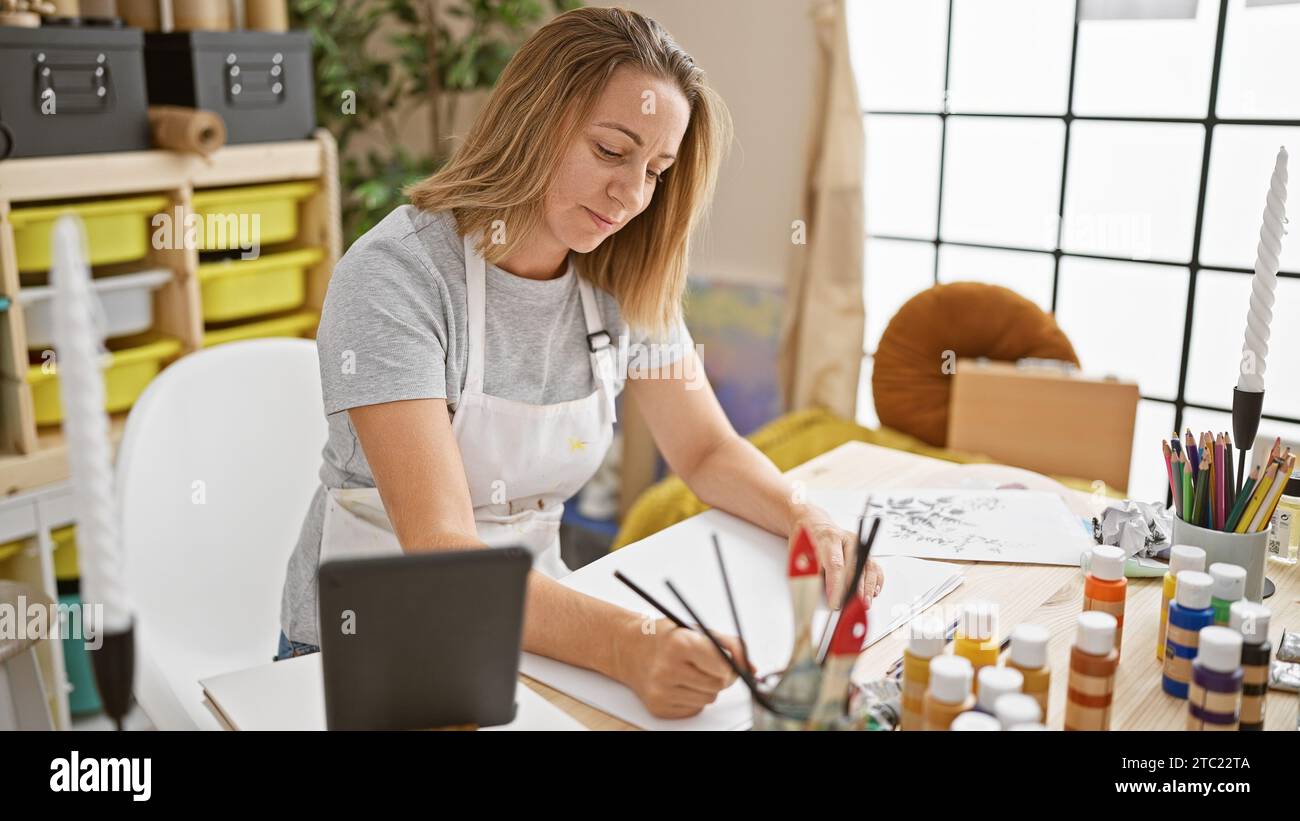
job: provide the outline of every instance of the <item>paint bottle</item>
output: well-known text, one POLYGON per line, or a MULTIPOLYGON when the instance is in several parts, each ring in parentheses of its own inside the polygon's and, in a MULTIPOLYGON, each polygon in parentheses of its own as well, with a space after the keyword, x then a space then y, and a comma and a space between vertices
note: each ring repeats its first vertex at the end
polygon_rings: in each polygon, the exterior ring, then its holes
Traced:
POLYGON ((953 644, 953 653, 970 661, 975 674, 983 667, 997 664, 998 656, 1000 651, 996 637, 996 604, 988 601, 970 601, 962 604, 959 614, 958 628, 953 644))
POLYGON ((1227 627, 1214 625, 1200 631, 1198 652, 1192 667, 1192 678, 1188 698, 1187 730, 1218 731, 1234 731, 1238 729, 1239 713, 1243 684, 1243 672, 1241 668, 1243 641, 1241 634, 1227 627))
POLYGON ((1085 577, 1083 605, 1083 611, 1104 612, 1114 617, 1118 625, 1115 638, 1116 651, 1121 652, 1125 604, 1127 592, 1127 582, 1124 576, 1125 554, 1120 548, 1106 545, 1096 545, 1092 549, 1088 571, 1085 577))
POLYGON ((1218 626, 1227 626, 1229 622, 1231 604, 1244 598, 1247 571, 1241 566, 1225 563, 1215 563, 1210 565, 1208 572, 1213 580, 1211 595, 1211 603, 1214 613, 1214 624, 1218 626))
POLYGON ((1210 603, 1213 580, 1209 574, 1195 571, 1180 571, 1177 575, 1177 584, 1174 602, 1170 605, 1162 683, 1164 692, 1179 698, 1186 698, 1191 677, 1191 664, 1196 655, 1199 630, 1213 624, 1213 610, 1210 603))
POLYGON ((1241 703, 1239 729, 1243 731, 1259 731, 1264 729, 1266 698, 1272 648, 1268 638, 1270 611, 1266 606, 1242 600, 1233 603, 1230 608, 1230 627, 1241 634, 1243 641, 1241 661, 1243 673, 1243 687, 1241 703))
POLYGON ((931 660, 942 652, 945 645, 944 624, 936 615, 926 615, 912 621, 908 647, 904 649, 899 728, 905 731, 914 731, 923 729, 925 697, 929 684, 931 660))
POLYGON ((1005 666, 1018 670, 1023 675, 1023 692, 1036 700, 1043 716, 1047 716, 1047 703, 1050 686, 1050 669, 1047 658, 1049 632, 1044 626, 1030 623, 1022 623, 1013 629, 1010 636, 1010 648, 1005 666))
POLYGON ((930 667, 930 681, 925 700, 923 728, 928 731, 948 730, 956 716, 973 708, 975 700, 971 692, 973 669, 969 660, 961 656, 941 655, 931 660, 930 667))
POLYGON ((1000 731, 1002 727, 998 720, 990 714, 976 710, 960 713, 952 722, 949 729, 953 731, 1000 731))
POLYGON ((1068 689, 1064 725, 1064 730, 1109 730, 1114 681, 1119 658, 1115 645, 1117 630, 1117 619, 1108 613, 1089 611, 1078 614, 1076 639, 1071 651, 1068 689))
POLYGON ((1039 724, 1043 717, 1036 699, 1023 693, 1015 693, 1001 696, 996 703, 995 714, 1004 730, 1012 730, 1026 724, 1039 724))
POLYGON ((1156 659, 1163 662, 1168 621, 1168 610, 1175 593, 1177 573, 1183 570, 1204 571, 1206 555, 1202 548, 1190 545, 1174 545, 1170 552, 1168 572, 1164 575, 1163 580, 1158 639, 1156 650, 1156 659))
POLYGON ((996 705, 1002 696, 1022 692, 1023 676, 1017 669, 993 665, 981 668, 976 677, 976 689, 977 695, 976 710, 992 715, 996 713, 996 705))

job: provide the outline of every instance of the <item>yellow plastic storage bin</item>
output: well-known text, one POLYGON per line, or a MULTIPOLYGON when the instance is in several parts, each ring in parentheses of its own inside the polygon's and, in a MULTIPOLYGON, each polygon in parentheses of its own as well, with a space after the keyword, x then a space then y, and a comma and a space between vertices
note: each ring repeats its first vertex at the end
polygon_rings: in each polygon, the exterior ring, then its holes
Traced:
MULTIPOLYGON (((10 542, 0 544, 0 563, 18 554, 24 548, 25 540, 17 540, 10 542)), ((4 578, 3 568, 0 568, 0 578, 4 578)))
POLYGON ((211 330, 204 333, 203 344, 205 348, 236 341, 272 337, 300 337, 315 328, 319 320, 319 315, 311 311, 304 311, 287 316, 241 324, 226 328, 211 330))
POLYGON ((306 293, 305 269, 321 260, 324 253, 317 247, 264 255, 252 260, 231 259, 200 264, 198 268, 204 321, 221 322, 296 308, 304 302, 306 293))
POLYGON ((54 545, 53 556, 54 573, 57 581, 69 581, 79 578, 79 571, 75 524, 52 530, 50 534, 54 545))
POLYGON ((301 201, 315 194, 319 186, 314 182, 292 182, 266 185, 196 191, 192 197, 192 209, 201 221, 197 237, 199 250, 222 250, 251 247, 254 243, 265 244, 283 242, 293 239, 298 234, 298 208, 301 201))
MULTIPOLYGON (((104 369, 105 397, 105 410, 111 413, 125 410, 131 407, 147 385, 158 373, 166 360, 179 354, 181 350, 180 342, 173 339, 161 339, 150 343, 115 351, 109 355, 104 369)), ((42 364, 29 367, 26 379, 31 387, 37 425, 55 424, 62 420, 62 410, 57 373, 44 373, 42 364)))
POLYGON ((51 235, 54 223, 63 214, 75 214, 81 218, 85 227, 90 265, 100 265, 134 261, 144 258, 148 252, 152 216, 168 207, 169 200, 163 196, 145 196, 71 204, 13 208, 8 219, 13 226, 19 273, 47 271, 51 264, 51 235))

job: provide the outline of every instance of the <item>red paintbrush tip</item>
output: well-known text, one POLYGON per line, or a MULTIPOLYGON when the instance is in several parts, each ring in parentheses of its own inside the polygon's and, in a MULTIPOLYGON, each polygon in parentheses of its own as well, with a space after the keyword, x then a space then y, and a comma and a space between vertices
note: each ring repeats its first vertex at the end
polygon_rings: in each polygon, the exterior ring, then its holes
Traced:
POLYGON ((790 554, 788 569, 788 574, 791 578, 815 575, 818 571, 818 563, 811 538, 805 529, 801 528, 790 554))
POLYGON ((856 655, 860 652, 867 633, 867 609, 865 600, 859 595, 853 597, 847 606, 842 610, 828 649, 828 655, 856 655))

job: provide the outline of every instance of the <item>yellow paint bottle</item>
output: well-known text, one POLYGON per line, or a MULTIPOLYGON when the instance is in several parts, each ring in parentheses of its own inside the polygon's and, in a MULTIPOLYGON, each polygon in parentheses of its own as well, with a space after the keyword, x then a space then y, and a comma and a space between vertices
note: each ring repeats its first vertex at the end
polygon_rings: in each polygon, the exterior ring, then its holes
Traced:
POLYGON ((913 620, 908 646, 904 651, 900 706, 900 730, 916 731, 923 729, 925 696, 929 685, 931 660, 941 654, 945 645, 944 624, 936 615, 926 615, 913 620))
POLYGON ((1160 614, 1156 655, 1157 660, 1163 661, 1164 657, 1168 621, 1169 605, 1175 595, 1177 573, 1182 570, 1189 570, 1203 572, 1205 568, 1206 554, 1202 548, 1190 545, 1175 545, 1171 548, 1169 560, 1169 569, 1163 578, 1162 595, 1159 614, 1160 614))
POLYGON ((923 728, 928 731, 947 731, 957 716, 972 709, 975 703, 974 697, 971 693, 972 667, 968 659, 959 656, 941 655, 932 660, 930 666, 930 682, 925 699, 923 728))
POLYGON ((975 676, 982 667, 998 664, 999 646, 996 637, 996 604, 986 601, 971 601, 964 603, 961 607, 957 632, 953 645, 954 655, 965 658, 971 663, 975 676))
POLYGON ((1051 672, 1047 656, 1049 632, 1043 625, 1025 623, 1016 626, 1012 631, 1010 637, 1010 648, 1005 665, 1020 671, 1023 677, 1023 692, 1032 697, 1038 703, 1041 714, 1045 718, 1048 713, 1048 696, 1050 688, 1051 672))

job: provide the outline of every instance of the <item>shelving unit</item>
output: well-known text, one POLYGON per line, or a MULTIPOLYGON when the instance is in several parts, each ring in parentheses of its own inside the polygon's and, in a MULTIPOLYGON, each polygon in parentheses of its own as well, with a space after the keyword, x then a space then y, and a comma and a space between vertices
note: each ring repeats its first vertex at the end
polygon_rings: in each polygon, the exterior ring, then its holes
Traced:
MULTIPOLYGON (((167 213, 189 212, 194 191, 203 189, 302 180, 317 181, 317 192, 300 203, 298 236, 276 249, 317 248, 323 251, 321 258, 307 269, 306 304, 286 314, 300 318, 305 311, 319 314, 330 274, 341 251, 336 149, 331 135, 321 128, 311 140, 226 146, 206 159, 196 155, 162 150, 8 160, 0 164, 0 297, 8 297, 12 304, 0 317, 0 495, 6 496, 67 478, 66 456, 58 429, 38 428, 25 375, 29 364, 23 310, 17 299, 20 283, 10 214, 14 206, 58 200, 163 193, 168 199, 167 213)), ((193 247, 151 248, 147 257, 134 267, 168 268, 174 276, 154 294, 155 331, 181 342, 182 356, 202 348, 205 329, 198 276, 199 254, 193 247)))
MULTIPOLYGON (((305 304, 277 315, 249 317, 248 326, 204 327, 198 251, 179 242, 160 248, 151 243, 146 257, 135 264, 95 267, 96 276, 146 268, 167 268, 173 276, 153 294, 154 333, 179 341, 181 358, 209 344, 248 335, 313 335, 331 273, 342 249, 336 145, 328 132, 320 128, 310 140, 225 146, 209 157, 161 150, 15 159, 0 162, 0 297, 11 303, 0 315, 0 545, 21 540, 23 548, 0 562, 0 575, 30 583, 57 601, 51 531, 75 522, 68 479, 67 446, 59 426, 37 426, 31 388, 25 378, 29 363, 14 227, 9 218, 14 208, 60 201, 162 194, 167 198, 166 213, 189 213, 195 190, 296 181, 315 181, 316 191, 298 203, 298 235, 274 246, 274 251, 314 248, 323 252, 306 270, 305 304)), ((68 687, 61 642, 51 641, 37 649, 56 727, 69 728, 68 687)), ((114 449, 121 438, 127 413, 111 414, 110 428, 114 449)))

